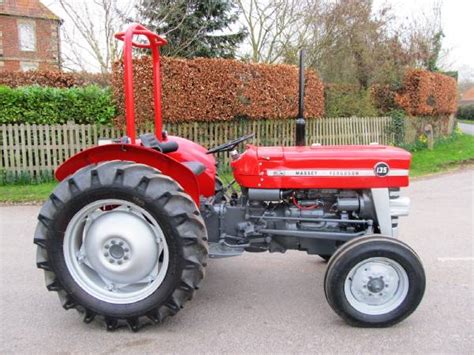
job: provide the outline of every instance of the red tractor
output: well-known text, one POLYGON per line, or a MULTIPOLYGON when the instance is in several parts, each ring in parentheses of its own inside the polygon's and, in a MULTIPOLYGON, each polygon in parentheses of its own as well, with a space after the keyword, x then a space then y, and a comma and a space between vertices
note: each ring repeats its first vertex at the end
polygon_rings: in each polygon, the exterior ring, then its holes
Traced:
POLYGON ((168 135, 162 130, 159 55, 159 49, 166 41, 137 23, 115 37, 124 41, 124 57, 127 136, 80 152, 62 164, 54 174, 60 182, 40 211, 34 241, 37 246, 37 266, 44 270, 48 290, 57 292, 64 309, 76 308, 82 314, 85 322, 100 318, 110 331, 124 324, 135 330, 147 322, 160 323, 168 316, 176 314, 193 295, 204 275, 208 257, 224 257, 240 255, 244 252, 283 252, 292 249, 318 255, 328 261, 324 284, 325 295, 331 307, 350 324, 357 326, 382 327, 397 323, 412 313, 421 301, 425 287, 425 274, 419 257, 409 246, 398 240, 398 218, 408 213, 409 199, 400 195, 400 188, 409 184, 410 154, 402 149, 374 144, 367 146, 304 146, 303 81, 302 59, 300 59, 300 107, 296 133, 297 147, 260 147, 248 145, 242 154, 234 148, 252 136, 247 135, 210 149, 183 138, 168 135), (155 121, 155 133, 135 137, 132 54, 132 47, 149 48, 153 58, 155 121), (241 190, 224 185, 217 175, 214 153, 231 151, 233 175, 241 190), (146 37, 147 41, 136 41, 136 36, 146 37))

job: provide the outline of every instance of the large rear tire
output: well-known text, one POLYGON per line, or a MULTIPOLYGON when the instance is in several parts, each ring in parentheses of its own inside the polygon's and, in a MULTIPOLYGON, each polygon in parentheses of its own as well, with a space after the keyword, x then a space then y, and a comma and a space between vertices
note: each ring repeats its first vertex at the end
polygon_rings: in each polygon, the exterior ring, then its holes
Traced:
POLYGON ((329 260, 324 282, 325 295, 328 302, 335 312, 351 325, 362 327, 386 327, 398 323, 410 315, 417 307, 421 301, 425 288, 425 274, 421 261, 415 252, 403 242, 393 238, 374 235, 354 239, 341 246, 329 260))
POLYGON ((175 181, 155 169, 145 165, 119 161, 112 161, 85 167, 59 184, 40 211, 34 241, 37 246, 37 266, 44 270, 47 289, 57 292, 64 309, 76 308, 84 317, 86 323, 98 318, 104 321, 108 331, 127 324, 134 332, 147 322, 160 323, 168 316, 176 314, 193 295, 204 274, 208 254, 206 227, 194 202, 175 181))

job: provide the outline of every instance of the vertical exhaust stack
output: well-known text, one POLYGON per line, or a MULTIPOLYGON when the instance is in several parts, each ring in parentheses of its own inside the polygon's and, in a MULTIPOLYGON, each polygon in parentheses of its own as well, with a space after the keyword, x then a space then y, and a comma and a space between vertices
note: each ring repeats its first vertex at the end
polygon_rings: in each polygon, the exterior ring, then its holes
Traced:
POLYGON ((299 98, 298 115, 296 121, 296 146, 305 146, 305 130, 304 107, 304 90, 305 86, 304 69, 304 49, 300 50, 299 65, 299 98))

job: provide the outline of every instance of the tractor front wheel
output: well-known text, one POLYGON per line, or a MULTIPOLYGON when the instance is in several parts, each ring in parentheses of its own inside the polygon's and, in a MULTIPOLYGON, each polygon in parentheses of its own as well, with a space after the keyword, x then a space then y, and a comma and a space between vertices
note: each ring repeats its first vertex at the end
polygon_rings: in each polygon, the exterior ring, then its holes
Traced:
POLYGON ((394 238, 375 235, 353 239, 341 246, 329 260, 324 283, 326 299, 335 312, 351 325, 366 327, 386 327, 397 323, 409 316, 417 307, 421 301, 425 288, 425 273, 420 259, 412 249, 402 242, 394 238))
POLYGON ((135 331, 148 320, 158 323, 170 315, 174 315, 193 294, 203 276, 207 258, 207 235, 204 223, 194 202, 175 181, 148 166, 129 162, 114 161, 87 166, 59 184, 41 210, 35 236, 37 247, 37 267, 44 269, 48 291, 57 291, 64 309, 74 308, 83 314, 85 323, 97 318, 103 319, 109 331, 126 324, 135 331))

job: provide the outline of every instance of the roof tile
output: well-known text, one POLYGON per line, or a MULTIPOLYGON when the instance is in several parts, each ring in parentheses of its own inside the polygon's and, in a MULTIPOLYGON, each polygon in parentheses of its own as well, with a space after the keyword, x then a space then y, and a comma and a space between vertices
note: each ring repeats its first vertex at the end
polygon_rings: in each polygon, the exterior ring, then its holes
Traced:
POLYGON ((2 14, 18 16, 23 16, 35 18, 40 18, 54 20, 60 20, 60 18, 38 0, 4 0, 2 5, 0 3, 0 15, 2 14))

